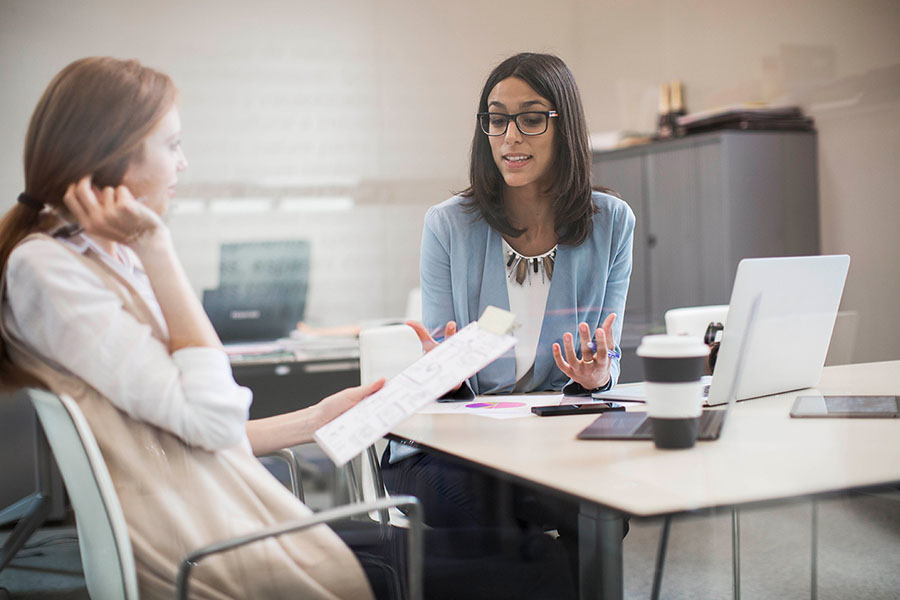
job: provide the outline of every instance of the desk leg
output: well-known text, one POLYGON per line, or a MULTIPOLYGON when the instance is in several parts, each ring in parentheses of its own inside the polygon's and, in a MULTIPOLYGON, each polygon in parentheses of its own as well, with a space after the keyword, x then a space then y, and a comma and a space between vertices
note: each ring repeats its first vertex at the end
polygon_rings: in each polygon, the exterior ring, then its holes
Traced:
POLYGON ((622 552, 623 520, 621 513, 589 503, 581 503, 578 520, 579 540, 579 592, 581 600, 622 600, 624 591, 623 580, 623 556, 622 552))

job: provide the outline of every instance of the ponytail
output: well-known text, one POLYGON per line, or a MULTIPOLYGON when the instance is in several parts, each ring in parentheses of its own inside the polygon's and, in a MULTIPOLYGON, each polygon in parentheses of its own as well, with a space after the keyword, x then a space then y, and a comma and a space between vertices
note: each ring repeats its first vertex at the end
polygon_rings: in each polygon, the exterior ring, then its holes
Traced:
MULTIPOLYGON (((41 225, 46 219, 44 215, 34 207, 22 202, 17 202, 0 220, 0 269, 5 280, 6 274, 6 266, 12 250, 28 235, 35 231, 41 230, 41 225)), ((8 392, 20 387, 28 386, 41 385, 34 377, 12 363, 8 351, 6 340, 0 335, 0 392, 8 392)), ((5 302, 5 296, 0 303, 1 308, 5 302)))

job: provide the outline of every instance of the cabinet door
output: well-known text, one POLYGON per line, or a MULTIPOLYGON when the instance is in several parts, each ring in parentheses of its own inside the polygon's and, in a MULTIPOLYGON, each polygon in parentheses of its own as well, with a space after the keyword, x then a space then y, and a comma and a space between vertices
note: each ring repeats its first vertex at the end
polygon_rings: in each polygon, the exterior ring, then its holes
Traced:
POLYGON ((594 184, 612 189, 628 203, 636 217, 633 248, 633 265, 626 305, 627 320, 649 321, 649 273, 647 263, 647 243, 648 235, 645 222, 644 163, 643 155, 609 158, 601 156, 594 156, 593 180, 594 184))
POLYGON ((700 269, 699 304, 704 305, 729 303, 736 265, 731 265, 731 234, 726 217, 726 207, 730 201, 731 194, 725 189, 723 167, 723 147, 720 142, 697 145, 697 192, 700 227, 698 241, 700 252, 698 258, 700 269))
POLYGON ((650 239, 649 263, 651 315, 655 324, 663 324, 665 311, 672 308, 700 305, 701 263, 699 259, 701 231, 697 184, 698 161, 696 147, 682 146, 674 149, 647 154, 647 222, 650 239))

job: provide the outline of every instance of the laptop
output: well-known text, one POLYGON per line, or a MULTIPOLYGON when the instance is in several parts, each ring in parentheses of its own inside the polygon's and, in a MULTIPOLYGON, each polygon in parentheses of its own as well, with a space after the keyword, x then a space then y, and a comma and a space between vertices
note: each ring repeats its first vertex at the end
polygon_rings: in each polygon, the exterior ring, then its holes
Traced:
POLYGON ((304 317, 309 276, 310 258, 310 243, 304 240, 249 242, 223 244, 220 249, 219 288, 203 291, 203 306, 223 343, 240 342, 268 341, 287 336, 304 317))
MULTIPOLYGON (((698 425, 697 439, 705 441, 715 440, 720 437, 725 421, 736 401, 736 391, 746 364, 745 358, 750 339, 753 335, 762 295, 758 294, 751 302, 742 336, 739 342, 737 367, 729 382, 728 403, 725 409, 713 409, 703 410, 698 425)), ((609 412, 600 417, 593 423, 578 434, 577 439, 598 440, 653 440, 652 422, 646 412, 609 412)))
MULTIPOLYGON (((728 392, 737 364, 737 350, 744 336, 738 324, 747 322, 746 318, 753 300, 758 294, 762 296, 753 344, 747 349, 746 372, 750 375, 739 382, 736 392, 737 401, 816 386, 821 376, 849 267, 850 257, 846 255, 787 257, 745 259, 739 262, 729 306, 728 320, 724 330, 714 373, 710 381, 705 404, 711 407, 729 402, 728 392)), ((643 401, 647 398, 641 386, 629 386, 624 394, 615 390, 595 395, 596 400, 620 400, 643 401)))
MULTIPOLYGON (((711 381, 706 404, 712 406, 726 404, 730 407, 735 401, 810 387, 819 382, 849 266, 849 255, 744 259, 739 263, 729 306, 728 322, 723 334, 715 371, 711 381)), ((607 413, 579 435, 579 439, 652 439, 652 430, 646 413, 607 413)), ((703 411, 698 428, 698 440, 718 440, 728 410, 703 411)), ((613 399, 614 395, 602 394, 599 399, 613 399)), ((630 399, 637 400, 638 396, 632 392, 630 399)))
POLYGON ((224 286, 211 290, 204 290, 202 298, 203 307, 219 337, 223 343, 269 341, 288 336, 304 316, 306 300, 306 286, 282 284, 268 284, 256 287, 236 286, 224 286))

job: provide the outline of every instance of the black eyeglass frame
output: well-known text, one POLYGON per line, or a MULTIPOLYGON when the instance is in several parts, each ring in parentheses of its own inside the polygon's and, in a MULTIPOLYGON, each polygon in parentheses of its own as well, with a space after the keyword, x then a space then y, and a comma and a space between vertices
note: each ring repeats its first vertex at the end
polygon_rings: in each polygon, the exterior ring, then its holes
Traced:
POLYGON ((543 135, 549 127, 550 118, 559 118, 559 111, 551 110, 546 111, 526 111, 514 114, 510 114, 494 112, 487 112, 477 113, 476 118, 483 133, 491 137, 497 137, 507 134, 509 123, 514 122, 517 128, 522 135, 529 136, 543 135), (518 120, 521 115, 540 114, 545 115, 546 118, 544 130, 538 133, 528 133, 522 130, 518 120), (486 131, 482 119, 492 115, 506 117, 506 125, 503 131, 499 133, 490 133, 486 131))

